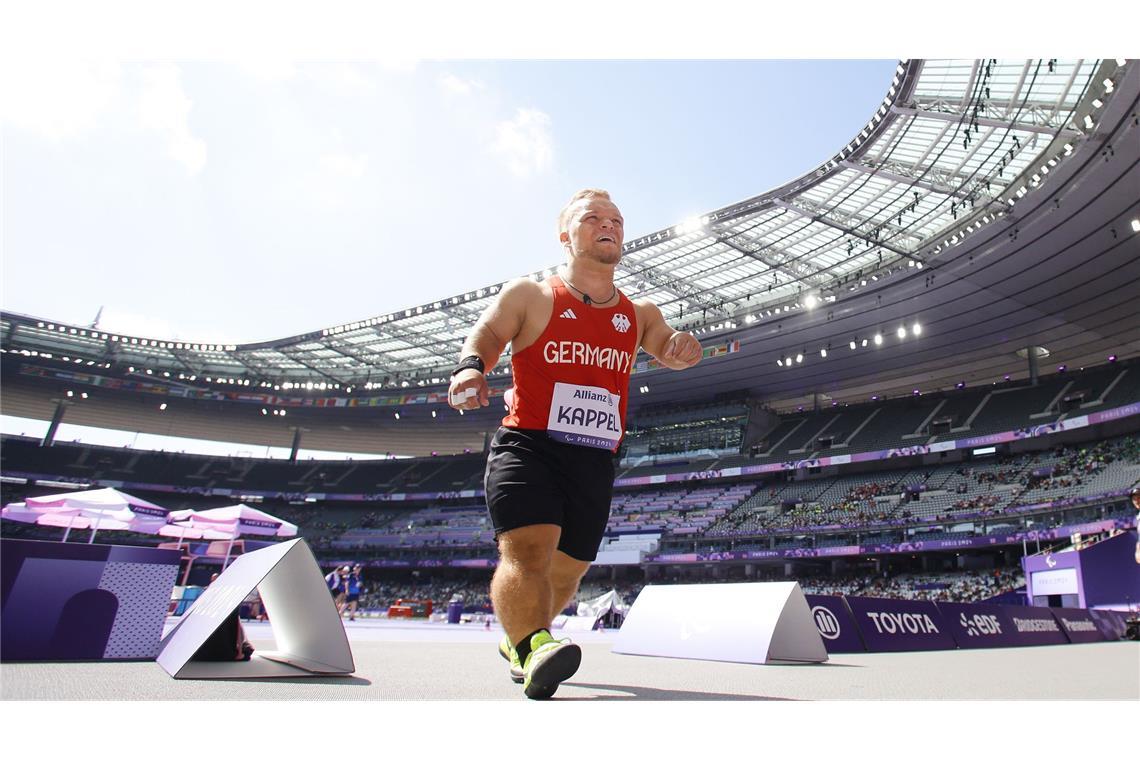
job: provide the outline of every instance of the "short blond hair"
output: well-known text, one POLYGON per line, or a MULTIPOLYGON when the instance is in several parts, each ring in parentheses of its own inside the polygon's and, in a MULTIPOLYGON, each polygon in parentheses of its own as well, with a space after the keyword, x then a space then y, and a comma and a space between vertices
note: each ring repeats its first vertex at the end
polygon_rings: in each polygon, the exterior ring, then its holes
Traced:
POLYGON ((605 190, 593 188, 588 188, 577 191, 560 211, 558 218, 558 235, 567 230, 570 211, 576 203, 582 200, 599 198, 613 203, 610 194, 605 190))

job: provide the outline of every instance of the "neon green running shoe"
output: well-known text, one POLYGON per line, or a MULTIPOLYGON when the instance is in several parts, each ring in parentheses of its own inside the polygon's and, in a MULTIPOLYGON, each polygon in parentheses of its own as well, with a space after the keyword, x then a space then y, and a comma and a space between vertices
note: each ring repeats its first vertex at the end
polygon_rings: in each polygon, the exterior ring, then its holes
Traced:
POLYGON ((525 675, 517 657, 517 653, 510 643, 508 636, 504 635, 499 644, 498 650, 500 655, 510 663, 510 678, 515 683, 524 683, 525 675))
POLYGON ((548 699, 555 693, 560 683, 573 676, 580 666, 582 653, 580 647, 568 639, 556 640, 547 631, 541 631, 531 636, 532 650, 523 665, 524 679, 524 692, 528 698, 537 700, 548 699))

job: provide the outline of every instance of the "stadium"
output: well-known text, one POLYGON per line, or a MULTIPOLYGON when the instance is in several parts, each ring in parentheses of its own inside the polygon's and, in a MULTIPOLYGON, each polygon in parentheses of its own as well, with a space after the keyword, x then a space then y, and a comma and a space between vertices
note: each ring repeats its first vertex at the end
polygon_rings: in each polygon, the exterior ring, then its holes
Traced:
MULTIPOLYGON (((1140 72, 1134 59, 901 60, 870 120, 837 153, 781 186, 624 242, 614 282, 625 295, 655 303, 669 324, 700 338, 701 363, 674 373, 643 352, 634 359, 625 438, 618 452, 613 498, 602 547, 563 621, 595 663, 561 688, 558 698, 735 699, 1140 699, 1136 636, 1140 569, 1135 560, 1137 511, 1129 497, 1140 478, 1140 72), (807 599, 832 664, 855 664, 861 675, 828 678, 826 667, 773 668, 757 679, 754 665, 706 658, 630 658, 610 649, 645 588, 697 587, 696 592, 794 581, 807 599), (943 630, 945 644, 877 648, 866 632, 844 649, 827 625, 853 624, 862 599, 919 602, 948 622, 976 603, 1016 610, 1091 610, 1086 633, 1041 646, 964 644, 943 630), (1041 684, 1016 677, 1033 668, 1082 674, 1041 684), (1029 575, 1081 567, 1051 588, 1029 575), (849 605, 822 616, 825 596, 849 605)), ((157 335, 128 335, 6 311, 0 315, 2 414, 28 422, 27 433, 2 438, 3 504, 111 487, 170 510, 207 510, 243 503, 296 526, 324 574, 359 564, 364 570, 359 610, 343 623, 355 657, 355 699, 518 699, 492 649, 500 634, 487 591, 498 556, 483 491, 487 455, 513 381, 508 356, 488 374, 491 405, 458 413, 447 404, 449 379, 470 329, 508 283, 494 282, 362 320, 255 344, 192 343, 157 335), (244 456, 214 456, 75 442, 57 434, 61 425, 226 442, 245 448, 244 456), (421 669, 468 670, 472 678, 450 685, 415 675, 421 669), (429 662, 424 642, 445 654, 429 662)), ((61 678, 59 667, 112 680, 121 699, 322 699, 341 687, 337 678, 300 679, 288 696, 267 696, 261 682, 176 680, 146 661, 107 674, 89 657, 76 664, 12 663, 3 666, 6 699, 93 699, 85 678, 61 678)), ((178 576, 167 631, 229 561, 275 545, 263 536, 211 540, 5 519, 4 541, 126 546, 177 550, 178 576)), ((278 636, 251 594, 240 607, 255 647, 278 636)), ((546 269, 520 274, 540 283, 559 271, 555 260, 546 269)))

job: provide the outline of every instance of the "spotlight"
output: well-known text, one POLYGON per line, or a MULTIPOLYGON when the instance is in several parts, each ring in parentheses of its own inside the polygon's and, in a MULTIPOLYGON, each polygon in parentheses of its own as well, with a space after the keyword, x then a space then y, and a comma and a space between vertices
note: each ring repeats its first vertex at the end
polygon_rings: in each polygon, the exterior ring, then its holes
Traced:
POLYGON ((912 393, 915 396, 921 395, 919 389, 913 389, 912 393))
POLYGON ((849 344, 849 348, 852 350, 856 350, 856 343, 853 339, 849 344))
POLYGON ((868 343, 868 341, 865 337, 861 342, 861 347, 866 347, 868 343))
POLYGON ((784 362, 785 360, 785 367, 791 367, 792 365, 792 359, 790 356, 786 356, 784 362))
POLYGON ((920 323, 916 322, 912 326, 912 333, 914 336, 918 336, 922 334, 922 327, 920 323))
POLYGON ((955 387, 960 390, 965 388, 965 383, 963 382, 958 382, 955 387))
POLYGON ((827 349, 825 348, 821 348, 820 351, 820 355, 823 359, 827 357, 827 349))
MULTIPOLYGON (((1115 363, 1117 360, 1117 355, 1113 354, 1107 357, 1108 362, 1111 363, 1115 363)), ((86 396, 86 394, 83 395, 86 396)))
POLYGON ((281 411, 280 409, 280 414, 282 417, 286 416, 286 410, 282 409, 281 411))
POLYGON ((437 417, 437 412, 436 410, 432 410, 432 417, 435 418, 437 417))
POLYGON ((814 308, 818 303, 817 297, 813 294, 809 294, 804 300, 804 305, 809 309, 814 308))
MULTIPOLYGON (((88 398, 88 394, 86 392, 82 392, 81 394, 81 398, 83 399, 87 399, 88 398)), ((1114 356, 1110 358, 1110 361, 1115 361, 1115 356, 1114 356)))
POLYGON ((799 352, 796 356, 796 363, 802 363, 803 358, 803 354, 799 352))
POLYGON ((400 418, 400 416, 399 412, 395 412, 394 414, 394 418, 397 420, 401 419, 400 418))
POLYGON ((906 330, 904 326, 900 326, 896 332, 898 339, 905 339, 906 335, 906 330))
POLYGON ((1003 376, 1004 381, 1009 381, 1011 378, 1012 377, 1008 374, 1007 374, 1003 376))
POLYGON ((1135 232, 1140 232, 1140 218, 1134 219, 1130 222, 1131 229, 1135 232))
POLYGON ((783 367, 783 360, 782 358, 778 358, 777 361, 778 366, 783 367))
POLYGON ((66 393, 67 397, 70 398, 74 396, 74 392, 70 390, 69 389, 66 393))
POLYGON ((159 407, 160 411, 164 411, 168 408, 166 403, 163 403, 159 405, 159 407))
POLYGON ((1067 365, 1063 364, 1058 366, 1058 372, 1061 373, 1065 372, 1067 369, 1067 365))
POLYGON ((262 408, 261 410, 261 414, 263 415, 267 415, 268 413, 266 408, 262 408))
POLYGON ((880 333, 876 333, 874 337, 874 342, 876 346, 878 346, 882 344, 882 336, 880 333))

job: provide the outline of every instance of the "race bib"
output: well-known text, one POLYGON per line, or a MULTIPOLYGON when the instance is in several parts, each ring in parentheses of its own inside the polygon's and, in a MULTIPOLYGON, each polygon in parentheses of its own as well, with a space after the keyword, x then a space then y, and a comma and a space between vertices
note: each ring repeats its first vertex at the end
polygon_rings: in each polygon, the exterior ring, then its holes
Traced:
POLYGON ((602 388, 555 382, 548 422, 548 434, 554 439, 567 443, 611 450, 615 449, 622 436, 620 413, 620 396, 602 388))

